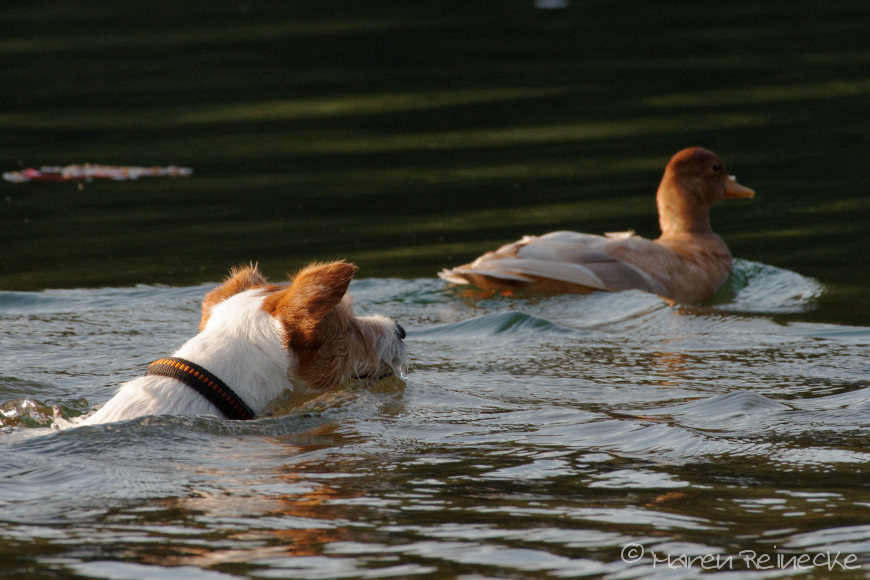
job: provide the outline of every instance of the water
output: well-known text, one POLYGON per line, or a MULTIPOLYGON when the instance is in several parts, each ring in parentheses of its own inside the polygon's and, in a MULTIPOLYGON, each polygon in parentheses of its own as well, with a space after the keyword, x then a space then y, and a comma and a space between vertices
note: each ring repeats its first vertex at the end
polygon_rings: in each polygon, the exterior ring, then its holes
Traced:
POLYGON ((388 380, 369 389, 351 383, 332 395, 249 423, 206 417, 154 417, 58 432, 45 427, 55 404, 69 417, 107 401, 119 382, 138 375, 150 360, 173 350, 196 330, 200 299, 211 286, 0 292, 0 402, 7 413, 0 439, 0 553, 4 553, 4 573, 23 577, 140 578, 316 578, 693 577, 703 573, 702 555, 717 555, 721 572, 827 577, 831 565, 847 578, 868 574, 864 568, 845 573, 837 567, 870 567, 870 491, 867 487, 870 328, 806 322, 798 313, 813 309, 823 290, 815 280, 766 265, 738 259, 734 277, 709 306, 676 308, 642 292, 518 299, 473 299, 435 279, 358 279, 351 287, 358 312, 390 314, 407 328, 411 367, 406 381, 388 380), (802 568, 800 556, 818 558, 802 568))

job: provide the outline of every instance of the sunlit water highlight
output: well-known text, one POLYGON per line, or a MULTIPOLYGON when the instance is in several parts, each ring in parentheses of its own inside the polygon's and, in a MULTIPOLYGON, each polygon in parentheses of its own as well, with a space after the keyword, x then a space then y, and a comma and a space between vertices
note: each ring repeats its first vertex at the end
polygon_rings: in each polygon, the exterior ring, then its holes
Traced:
MULTIPOLYGON (((140 374, 148 361, 172 351, 196 330, 200 301, 211 285, 183 288, 151 287, 0 294, 0 527, 5 573, 118 578, 192 578, 565 577, 584 576, 641 577, 673 571, 656 558, 667 555, 760 553, 793 554, 841 551, 856 555, 858 565, 870 566, 870 495, 868 487, 870 328, 801 322, 823 290, 814 280, 761 264, 739 260, 730 284, 707 306, 675 307, 642 292, 518 299, 472 299, 436 280, 363 279, 352 284, 357 312, 389 314, 405 326, 412 365, 405 381, 390 379, 373 386, 354 384, 298 407, 276 406, 275 415, 242 424, 209 417, 148 417, 122 423, 59 431, 47 429, 54 411, 70 417, 107 401, 117 384, 140 374), (626 547, 635 542, 645 550, 638 560, 626 556, 626 547)), ((678 571, 683 578, 702 574, 700 565, 678 571)), ((763 573, 735 558, 733 569, 763 573)))

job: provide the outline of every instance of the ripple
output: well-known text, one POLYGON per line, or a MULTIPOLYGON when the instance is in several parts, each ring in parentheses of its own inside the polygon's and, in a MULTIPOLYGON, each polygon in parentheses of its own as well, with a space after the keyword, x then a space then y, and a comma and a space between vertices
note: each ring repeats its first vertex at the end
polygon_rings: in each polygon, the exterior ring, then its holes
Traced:
POLYGON ((773 400, 761 394, 750 391, 735 391, 728 393, 681 404, 639 412, 645 416, 666 415, 704 422, 711 421, 717 424, 732 424, 736 420, 742 418, 750 418, 758 414, 766 415, 775 412, 789 411, 791 407, 773 400))
POLYGON ((813 531, 792 536, 785 545, 792 549, 800 549, 804 551, 833 552, 840 551, 845 553, 870 552, 870 525, 854 525, 813 531))
POLYGON ((0 291, 0 313, 24 313, 33 314, 56 313, 69 313, 106 310, 119 307, 124 308, 136 304, 162 302, 176 302, 196 298, 200 300, 213 285, 186 287, 169 287, 145 285, 138 285, 134 287, 83 289, 53 289, 36 292, 22 292, 0 291))
POLYGON ((576 334, 577 331, 527 313, 519 312, 497 312, 458 322, 433 326, 412 332, 414 338, 453 338, 470 339, 492 337, 500 337, 521 334, 553 333, 568 335, 576 334))
POLYGON ((741 259, 735 259, 733 271, 726 284, 712 300, 711 304, 722 310, 747 313, 788 314, 806 312, 815 308, 818 300, 824 292, 824 287, 816 280, 785 269, 741 259))
POLYGON ((870 410, 870 387, 864 387, 847 390, 847 391, 830 395, 805 399, 797 400, 792 403, 797 407, 806 410, 834 410, 839 409, 866 410, 870 410))

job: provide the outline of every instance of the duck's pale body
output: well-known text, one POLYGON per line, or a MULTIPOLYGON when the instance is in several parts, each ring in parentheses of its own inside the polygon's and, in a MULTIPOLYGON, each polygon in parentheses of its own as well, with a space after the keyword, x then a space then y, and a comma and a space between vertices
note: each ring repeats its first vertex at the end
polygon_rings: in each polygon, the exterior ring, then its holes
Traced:
POLYGON ((553 232, 542 236, 528 236, 481 256, 471 263, 442 271, 439 275, 450 282, 494 290, 515 290, 531 293, 582 293, 639 289, 682 303, 697 303, 708 299, 724 284, 732 269, 732 256, 726 244, 710 227, 709 206, 726 197, 753 197, 754 191, 740 185, 728 175, 721 161, 712 152, 699 148, 691 148, 678 152, 667 166, 657 194, 657 199, 662 235, 653 241, 627 232, 602 236, 564 231, 553 232))

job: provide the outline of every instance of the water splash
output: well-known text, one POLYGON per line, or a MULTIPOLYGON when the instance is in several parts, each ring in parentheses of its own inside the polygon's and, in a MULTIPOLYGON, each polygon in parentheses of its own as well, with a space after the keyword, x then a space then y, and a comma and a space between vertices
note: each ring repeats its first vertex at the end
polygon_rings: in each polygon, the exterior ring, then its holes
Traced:
POLYGON ((8 401, 0 405, 0 427, 26 427, 30 428, 51 427, 59 421, 67 420, 81 415, 88 407, 87 401, 83 399, 56 404, 47 404, 31 398, 25 398, 8 401))

